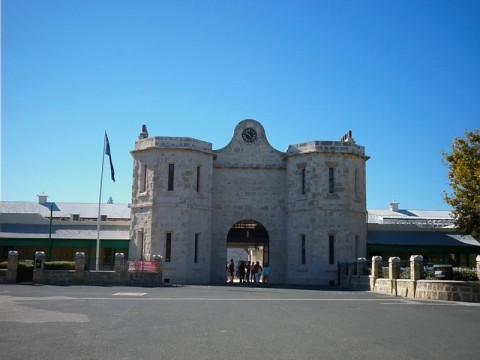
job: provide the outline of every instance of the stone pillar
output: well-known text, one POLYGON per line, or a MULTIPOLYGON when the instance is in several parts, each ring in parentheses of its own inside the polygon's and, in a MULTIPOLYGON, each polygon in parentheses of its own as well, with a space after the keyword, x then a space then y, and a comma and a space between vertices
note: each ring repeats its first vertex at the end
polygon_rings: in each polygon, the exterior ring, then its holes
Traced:
POLYGON ((152 257, 154 261, 156 261, 157 282, 158 280, 160 284, 156 283, 159 285, 163 285, 164 280, 163 279, 163 257, 160 255, 153 255, 152 257))
POLYGON ((358 258, 357 261, 356 265, 357 267, 357 275, 365 275, 367 272, 367 262, 366 258, 358 258))
POLYGON ((401 261, 399 257, 390 257, 389 260, 389 279, 398 279, 400 274, 400 261, 401 261))
POLYGON ((410 258, 410 279, 416 281, 422 279, 423 277, 424 270, 423 269, 423 257, 420 255, 412 255, 410 258))
POLYGON ((84 279, 85 265, 85 253, 83 252, 76 252, 75 257, 75 269, 74 278, 78 280, 82 280, 84 279))
POLYGON ((477 276, 480 281, 480 255, 477 255, 476 259, 477 269, 477 276))
POLYGON ((6 277, 6 281, 7 283, 12 284, 16 283, 18 266, 18 258, 19 256, 18 251, 9 251, 8 256, 7 272, 6 277))
POLYGON ((382 266, 383 258, 380 256, 376 256, 372 257, 372 273, 371 275, 375 278, 380 278, 382 275, 383 269, 382 271, 382 266))
POLYGON ((44 271, 45 256, 45 252, 41 251, 37 251, 35 254, 34 264, 33 277, 33 283, 40 283, 40 284, 44 283, 44 275, 43 271, 44 271))
POLYGON ((125 258, 123 253, 115 253, 115 263, 114 268, 115 272, 121 272, 125 271, 125 258))

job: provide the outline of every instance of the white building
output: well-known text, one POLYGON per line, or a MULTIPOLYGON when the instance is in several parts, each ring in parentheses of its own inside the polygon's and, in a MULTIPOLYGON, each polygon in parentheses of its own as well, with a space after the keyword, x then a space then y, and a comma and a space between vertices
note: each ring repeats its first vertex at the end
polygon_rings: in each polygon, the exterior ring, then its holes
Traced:
POLYGON ((364 147, 357 145, 349 132, 338 141, 313 141, 289 146, 285 153, 277 150, 269 144, 263 126, 255 120, 243 120, 236 126, 230 143, 222 149, 212 150, 212 143, 185 137, 149 137, 145 125, 131 153, 134 160, 131 213, 131 238, 129 257, 133 259, 150 259, 155 253, 164 256, 164 278, 175 283, 209 283, 224 282, 228 248, 242 260, 259 260, 263 263, 269 263, 272 270, 271 282, 289 284, 335 284, 337 280, 337 263, 366 256, 366 159, 364 147))

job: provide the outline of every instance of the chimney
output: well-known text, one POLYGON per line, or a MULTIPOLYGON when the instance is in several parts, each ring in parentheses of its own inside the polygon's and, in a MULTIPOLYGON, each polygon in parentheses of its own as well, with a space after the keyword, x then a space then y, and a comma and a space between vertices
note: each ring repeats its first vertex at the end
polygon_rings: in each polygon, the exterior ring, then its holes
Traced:
POLYGON ((48 203, 47 202, 48 195, 45 195, 42 191, 42 194, 36 196, 38 196, 38 203, 43 205, 44 204, 48 203))
POLYGON ((147 127, 146 125, 142 125, 142 130, 140 134, 139 135, 139 140, 143 139, 148 138, 148 132, 147 127))
POLYGON ((397 212, 399 209, 399 203, 394 201, 390 203, 390 210, 393 211, 397 212))

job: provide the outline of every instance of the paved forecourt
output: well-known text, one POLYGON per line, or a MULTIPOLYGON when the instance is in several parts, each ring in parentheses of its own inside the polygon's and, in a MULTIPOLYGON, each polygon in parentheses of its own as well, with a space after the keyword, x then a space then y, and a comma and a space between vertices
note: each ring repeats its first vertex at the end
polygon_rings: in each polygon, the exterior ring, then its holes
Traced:
POLYGON ((0 285, 0 330, 1 357, 11 359, 139 359, 334 359, 421 358, 450 359, 453 352, 457 358, 475 358, 479 355, 478 328, 480 321, 480 304, 426 301, 416 301, 371 293, 342 291, 335 287, 320 289, 300 289, 229 286, 196 286, 149 288, 119 287, 0 285))

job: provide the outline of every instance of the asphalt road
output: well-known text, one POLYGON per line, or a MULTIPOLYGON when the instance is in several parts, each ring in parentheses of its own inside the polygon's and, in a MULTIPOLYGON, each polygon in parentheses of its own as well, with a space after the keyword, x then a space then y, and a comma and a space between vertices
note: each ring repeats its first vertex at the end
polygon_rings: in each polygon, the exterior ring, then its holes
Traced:
POLYGON ((476 359, 480 353, 480 304, 428 301, 415 301, 366 292, 346 292, 333 287, 321 289, 254 288, 235 286, 195 286, 152 288, 67 286, 0 285, 0 359, 253 359, 257 360, 276 359, 433 359, 476 359))

